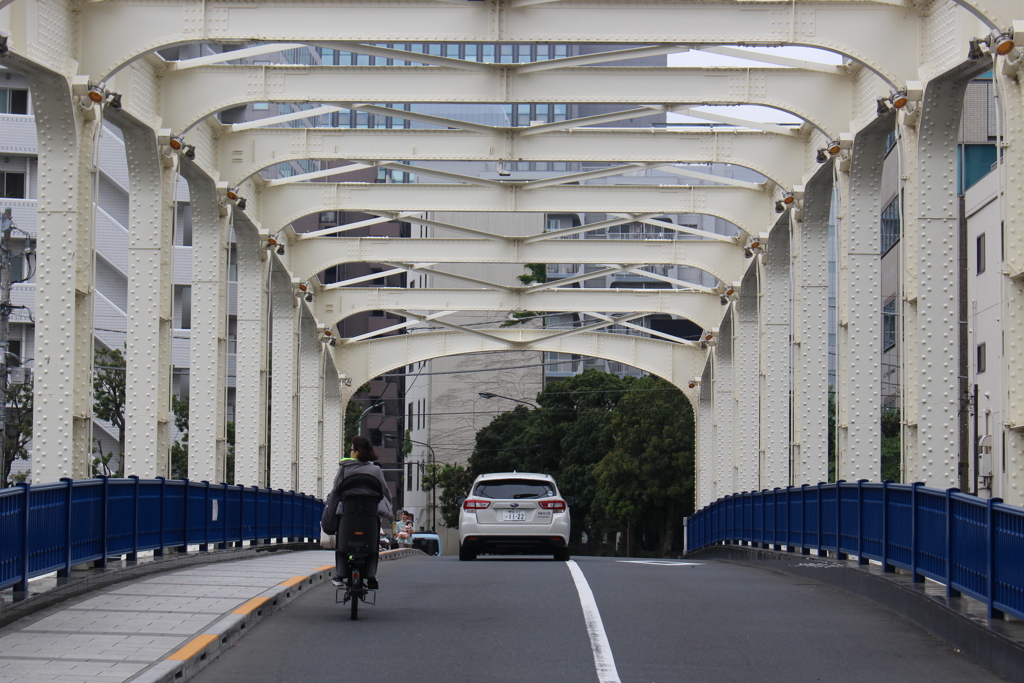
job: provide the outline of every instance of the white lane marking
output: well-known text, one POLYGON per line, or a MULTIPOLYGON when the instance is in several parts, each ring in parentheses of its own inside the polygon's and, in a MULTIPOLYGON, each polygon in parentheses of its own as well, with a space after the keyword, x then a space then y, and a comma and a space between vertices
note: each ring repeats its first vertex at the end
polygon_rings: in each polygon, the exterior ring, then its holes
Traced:
POLYGON ((629 563, 662 566, 700 566, 704 563, 685 562, 658 560, 618 560, 619 563, 629 563))
POLYGON ((598 679, 600 683, 620 683, 613 656, 598 608, 591 589, 582 571, 574 561, 570 560, 566 562, 577 589, 592 649, 598 679))

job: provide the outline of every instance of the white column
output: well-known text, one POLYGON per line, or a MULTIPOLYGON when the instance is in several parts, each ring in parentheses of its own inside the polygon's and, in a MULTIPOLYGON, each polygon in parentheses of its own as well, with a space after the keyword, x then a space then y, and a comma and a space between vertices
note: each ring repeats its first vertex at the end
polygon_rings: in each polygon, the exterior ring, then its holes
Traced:
POLYGON ((907 200, 907 209, 916 216, 916 244, 906 246, 906 253, 916 277, 915 290, 906 292, 909 299, 916 294, 916 320, 905 320, 905 330, 910 329, 917 336, 905 345, 906 358, 915 362, 912 367, 905 368, 908 380, 916 386, 917 453, 908 452, 904 463, 907 481, 922 481, 930 486, 944 488, 958 485, 959 430, 960 406, 959 385, 958 282, 955 275, 958 265, 958 210, 956 198, 956 171, 957 139, 965 89, 968 82, 987 68, 989 63, 982 61, 961 66, 931 81, 926 85, 918 129, 916 171, 916 201, 907 200))
POLYGON ((326 489, 331 485, 337 464, 342 456, 343 404, 341 394, 341 388, 337 371, 334 365, 332 356, 327 352, 323 378, 324 396, 322 411, 322 432, 323 436, 322 459, 322 484, 319 491, 306 493, 313 493, 319 497, 324 497, 330 492, 326 489))
POLYGON ((193 225, 192 266, 192 320, 190 348, 189 425, 189 457, 188 472, 190 480, 217 483, 225 480, 226 442, 228 276, 230 208, 222 207, 215 184, 193 163, 181 162, 182 176, 188 181, 193 225))
POLYGON ((878 481, 881 475, 880 430, 881 408, 881 372, 879 363, 881 322, 880 192, 887 137, 894 123, 892 114, 875 120, 855 136, 849 173, 840 174, 843 213, 837 222, 837 323, 836 413, 838 424, 836 478, 849 481, 864 479, 878 481))
POLYGON ((828 479, 827 431, 828 419, 828 225, 832 187, 831 164, 826 164, 806 187, 799 220, 793 220, 793 387, 793 485, 814 484, 828 479))
POLYGON ((740 298, 736 306, 736 324, 733 336, 734 372, 734 448, 736 468, 736 485, 738 491, 760 490, 760 464, 759 449, 760 425, 759 384, 760 372, 758 352, 759 342, 758 280, 756 266, 749 268, 739 291, 740 298))
POLYGON ((319 490, 322 486, 322 441, 321 424, 323 365, 321 350, 322 346, 318 339, 318 330, 315 321, 306 315, 300 314, 298 345, 298 455, 299 471, 298 490, 309 493, 319 490))
POLYGON ((267 429, 268 335, 269 296, 266 267, 268 256, 261 243, 257 230, 249 221, 235 219, 238 282, 237 287, 236 339, 235 460, 235 484, 267 486, 267 429))
POLYGON ((790 472, 791 329, 790 268, 790 232, 787 216, 771 229, 766 252, 759 257, 762 271, 762 332, 760 336, 760 368, 761 388, 759 392, 761 423, 761 488, 785 487, 791 483, 790 472))
POLYGON ((712 364, 710 358, 706 364, 699 387, 698 411, 696 417, 697 438, 696 451, 696 509, 700 509, 717 499, 713 474, 714 468, 713 413, 712 390, 712 364))
POLYGON ((297 300, 293 294, 288 276, 276 268, 271 274, 272 336, 271 414, 270 445, 270 488, 298 491, 296 410, 297 392, 297 300))
POLYGON ((51 72, 25 70, 32 94, 38 139, 37 262, 36 280, 34 390, 32 477, 34 483, 56 482, 61 477, 84 478, 90 476, 91 464, 93 327, 93 300, 94 152, 96 137, 102 125, 95 105, 87 110, 72 100, 69 80, 51 72))
POLYGON ((165 159, 157 142, 155 131, 123 116, 121 128, 126 150, 130 188, 130 206, 128 261, 128 292, 125 403, 125 474, 147 478, 170 477, 172 337, 172 291, 173 224, 175 209, 175 163, 164 164, 165 160, 176 162, 176 158, 165 159))
POLYGON ((731 303, 722 321, 716 346, 714 348, 715 363, 714 372, 714 406, 716 433, 714 458, 717 484, 717 495, 721 497, 736 492, 736 469, 734 449, 734 409, 733 386, 732 321, 733 311, 731 303))
MULTIPOLYGON (((999 74, 999 85, 1002 89, 1005 143, 1004 160, 999 169, 1003 176, 1002 190, 1005 194, 998 200, 1004 202, 1003 256, 1005 260, 1003 282, 1005 301, 1002 315, 1005 341, 1002 357, 1002 375, 1005 379, 1007 405, 1003 408, 1006 424, 1002 428, 1004 446, 1005 470, 997 480, 993 495, 1001 497, 1011 505, 1024 506, 1024 391, 1024 206, 1019 197, 1019 189, 1024 186, 1024 90, 1017 79, 999 74)), ((1000 463, 995 463, 994 475, 1003 470, 1000 463)))

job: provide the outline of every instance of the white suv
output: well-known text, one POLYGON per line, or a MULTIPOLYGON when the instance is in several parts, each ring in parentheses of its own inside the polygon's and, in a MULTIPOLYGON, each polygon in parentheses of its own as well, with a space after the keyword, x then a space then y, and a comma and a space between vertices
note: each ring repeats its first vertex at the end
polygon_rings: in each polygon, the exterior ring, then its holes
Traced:
POLYGON ((569 560, 568 544, 570 531, 570 518, 569 509, 572 499, 560 495, 552 477, 544 474, 507 472, 479 475, 473 483, 468 497, 460 498, 461 508, 459 524, 460 543, 459 558, 464 561, 475 559, 478 553, 504 554, 518 553, 541 554, 553 554, 555 559, 561 561, 569 560))

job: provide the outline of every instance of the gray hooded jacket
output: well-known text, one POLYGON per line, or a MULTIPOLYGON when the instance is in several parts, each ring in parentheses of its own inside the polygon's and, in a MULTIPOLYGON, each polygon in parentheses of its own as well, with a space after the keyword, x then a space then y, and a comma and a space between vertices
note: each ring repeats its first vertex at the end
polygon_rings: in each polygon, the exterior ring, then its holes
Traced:
POLYGON ((341 462, 330 493, 327 498, 321 520, 321 525, 325 534, 332 535, 337 533, 339 522, 342 483, 348 477, 358 474, 364 474, 376 478, 380 483, 383 497, 378 505, 377 513, 379 517, 390 520, 394 518, 393 508, 390 491, 380 467, 374 463, 346 458, 341 462))

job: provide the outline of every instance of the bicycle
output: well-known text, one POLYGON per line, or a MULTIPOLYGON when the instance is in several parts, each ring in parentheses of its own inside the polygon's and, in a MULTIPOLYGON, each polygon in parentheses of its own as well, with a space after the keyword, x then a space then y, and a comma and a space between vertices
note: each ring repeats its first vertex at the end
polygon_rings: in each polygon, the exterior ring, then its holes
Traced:
POLYGON ((368 588, 366 576, 376 569, 380 524, 376 513, 377 501, 369 498, 350 498, 345 501, 337 536, 338 542, 336 553, 337 576, 336 589, 336 605, 350 603, 351 620, 358 620, 359 602, 375 606, 376 590, 368 588))

